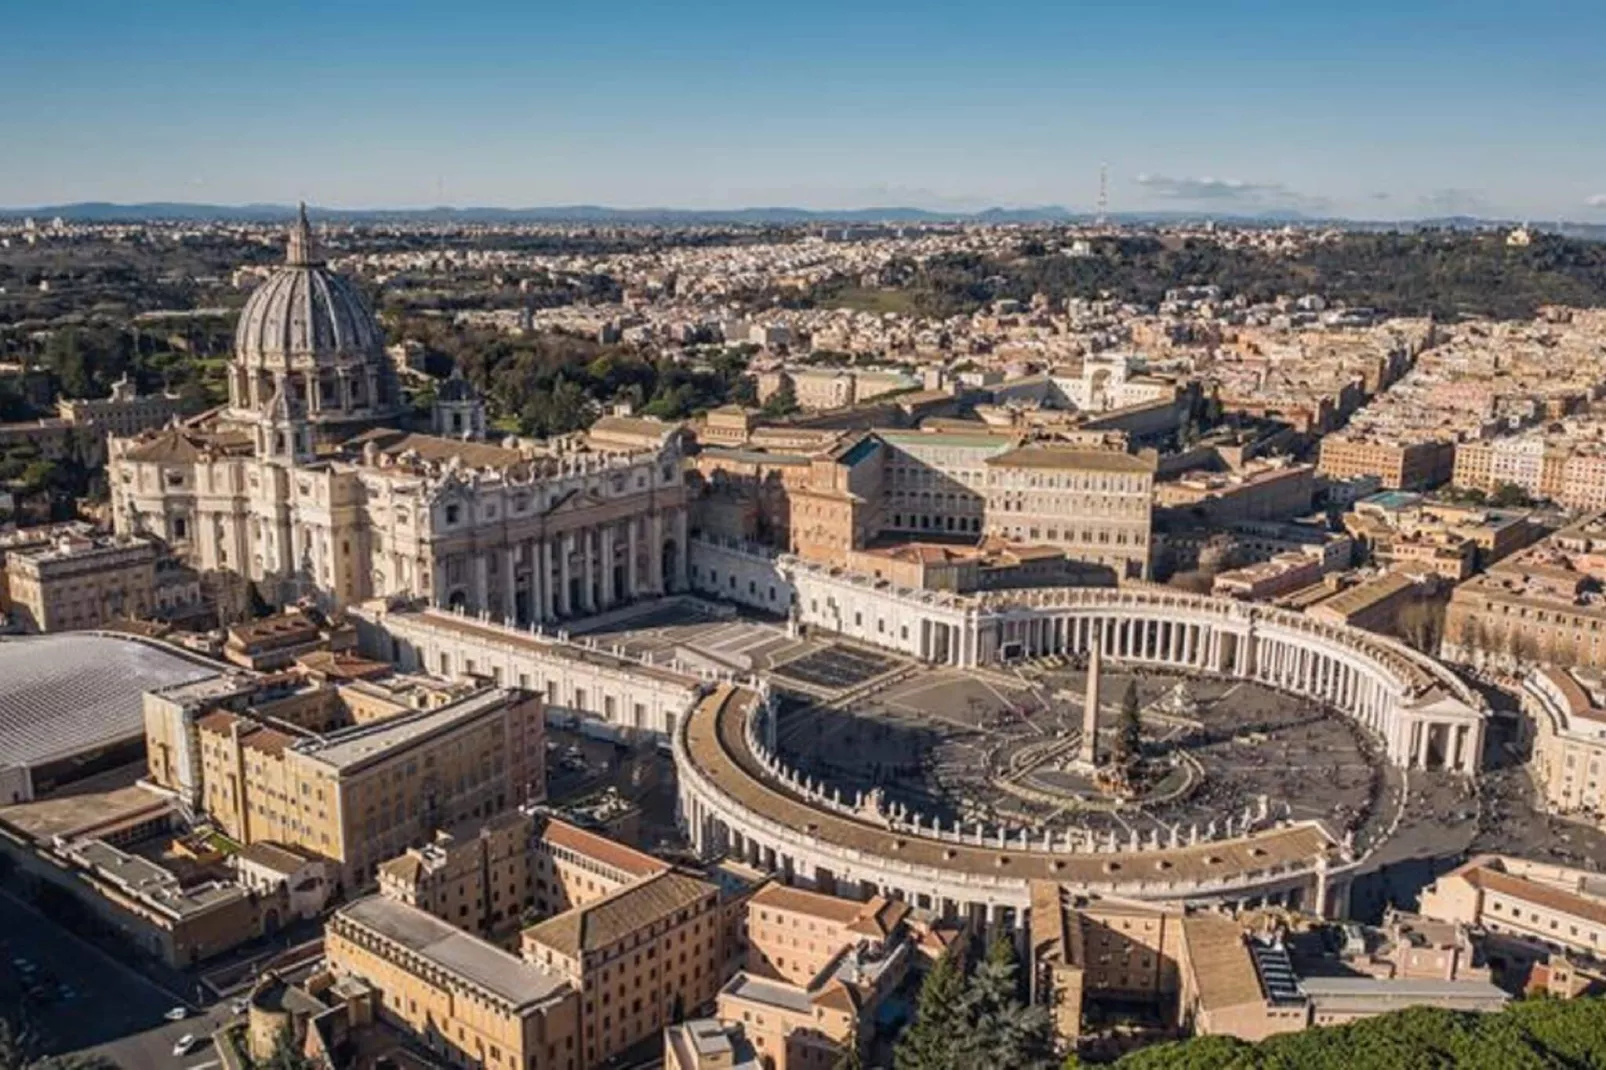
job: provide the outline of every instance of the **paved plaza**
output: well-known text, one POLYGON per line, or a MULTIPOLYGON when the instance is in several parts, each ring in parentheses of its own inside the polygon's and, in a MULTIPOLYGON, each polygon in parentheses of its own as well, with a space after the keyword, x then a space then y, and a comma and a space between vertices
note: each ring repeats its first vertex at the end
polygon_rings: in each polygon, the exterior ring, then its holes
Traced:
POLYGON ((1370 740, 1341 715, 1257 684, 1187 677, 1182 694, 1192 703, 1187 714, 1177 713, 1179 675, 1106 669, 1101 690, 1100 746, 1111 747, 1128 683, 1136 685, 1146 751, 1156 769, 1176 768, 1176 775, 1156 775, 1158 791, 1171 797, 1120 806, 1077 794, 1072 758, 1081 727, 1085 675, 1077 669, 1027 675, 930 669, 898 680, 840 709, 795 700, 782 706, 778 743, 798 766, 849 793, 879 786, 891 801, 943 820, 1016 827, 1150 833, 1207 824, 1258 805, 1264 795, 1273 810, 1297 819, 1324 818, 1339 832, 1352 827, 1362 839, 1379 834, 1379 803, 1387 797, 1387 778, 1370 740))

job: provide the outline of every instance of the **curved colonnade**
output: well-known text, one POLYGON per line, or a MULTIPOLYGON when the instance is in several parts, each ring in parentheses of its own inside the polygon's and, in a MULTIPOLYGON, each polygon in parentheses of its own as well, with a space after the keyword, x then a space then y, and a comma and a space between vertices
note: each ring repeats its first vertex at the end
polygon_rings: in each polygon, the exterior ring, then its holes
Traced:
MULTIPOLYGON (((820 788, 791 774, 773 758, 773 721, 765 687, 726 683, 704 697, 676 728, 673 743, 679 781, 679 814, 696 851, 709 856, 726 851, 782 873, 789 880, 848 895, 887 894, 945 914, 970 914, 994 924, 1019 924, 1029 904, 1031 882, 1048 879, 1079 890, 1160 903, 1286 904, 1326 914, 1343 913, 1349 872, 1359 863, 1319 822, 1249 822, 1238 836, 1071 843, 1011 834, 996 839, 884 814, 879 807, 823 803, 820 788)), ((1254 681, 1332 706, 1371 730, 1394 765, 1475 773, 1488 710, 1478 695, 1440 664, 1391 639, 1293 613, 1152 587, 1052 589, 971 596, 899 588, 860 576, 786 560, 796 620, 942 664, 975 666, 1034 656, 1084 653, 1097 641, 1112 660, 1254 681)))

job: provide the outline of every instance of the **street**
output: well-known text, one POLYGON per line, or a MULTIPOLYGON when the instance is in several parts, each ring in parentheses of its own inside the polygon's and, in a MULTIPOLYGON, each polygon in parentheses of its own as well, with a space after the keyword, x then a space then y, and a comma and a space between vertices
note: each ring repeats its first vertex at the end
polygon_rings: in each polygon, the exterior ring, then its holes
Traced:
POLYGON ((220 1004, 203 1014, 188 1002, 189 1017, 175 1023, 164 1020, 164 1014, 181 1003, 180 993, 170 992, 135 969, 71 933, 4 891, 0 891, 0 949, 8 982, 26 1002, 30 1023, 41 1033, 41 1049, 52 1054, 79 1052, 105 1055, 126 1070, 202 1068, 216 1059, 209 1041, 197 1045, 186 1058, 172 1055, 173 1044, 186 1033, 203 1039, 230 1017, 227 1004, 220 1004))

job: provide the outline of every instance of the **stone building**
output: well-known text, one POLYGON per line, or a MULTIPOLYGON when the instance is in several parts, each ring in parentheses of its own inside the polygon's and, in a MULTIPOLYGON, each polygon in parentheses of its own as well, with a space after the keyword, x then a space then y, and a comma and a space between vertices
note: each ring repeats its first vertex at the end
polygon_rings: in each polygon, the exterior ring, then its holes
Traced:
POLYGON ((323 684, 297 685, 275 677, 262 681, 218 678, 147 693, 144 706, 149 784, 172 794, 189 811, 206 815, 223 832, 244 845, 270 841, 327 858, 332 882, 345 892, 372 884, 379 862, 459 821, 485 818, 544 797, 544 716, 538 697, 522 692, 487 687, 457 697, 376 702, 372 680, 339 687, 323 684))
POLYGON ((1532 757, 1529 769, 1538 792, 1548 810, 1606 827, 1606 684, 1598 671, 1547 667, 1532 670, 1523 683, 1523 702, 1532 734, 1532 757))
POLYGON ((72 425, 96 424, 106 434, 127 436, 164 425, 181 412, 181 398, 171 393, 140 395, 126 376, 114 383, 109 398, 63 399, 58 404, 58 414, 61 419, 72 425))
MULTIPOLYGON (((624 452, 575 442, 547 448, 498 446, 468 441, 448 423, 449 438, 391 429, 404 408, 380 330, 355 284, 320 263, 304 215, 291 232, 287 262, 253 293, 240 317, 225 409, 189 424, 108 441, 112 514, 119 533, 157 535, 203 573, 236 573, 249 579, 270 603, 311 595, 329 607, 400 594, 526 623, 577 616, 684 585, 687 522, 678 441, 671 436, 660 447, 624 452)), ((473 416, 475 402, 465 396, 442 413, 473 416)), ((469 393, 447 383, 447 396, 469 393)))
POLYGON ((99 628, 114 620, 150 617, 157 608, 157 547, 151 540, 140 538, 94 538, 65 535, 46 547, 10 552, 5 559, 6 595, 11 613, 23 630, 37 632, 99 628))

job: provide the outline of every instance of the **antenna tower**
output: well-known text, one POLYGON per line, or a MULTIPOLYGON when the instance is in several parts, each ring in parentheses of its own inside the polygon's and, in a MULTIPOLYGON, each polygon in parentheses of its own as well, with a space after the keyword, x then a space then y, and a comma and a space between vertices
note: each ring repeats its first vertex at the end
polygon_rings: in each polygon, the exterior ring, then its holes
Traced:
POLYGON ((1103 227, 1107 221, 1108 191, 1108 163, 1101 163, 1100 167, 1096 214, 1096 224, 1103 227))

